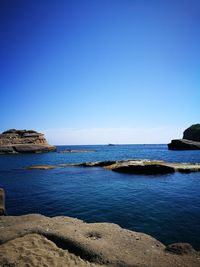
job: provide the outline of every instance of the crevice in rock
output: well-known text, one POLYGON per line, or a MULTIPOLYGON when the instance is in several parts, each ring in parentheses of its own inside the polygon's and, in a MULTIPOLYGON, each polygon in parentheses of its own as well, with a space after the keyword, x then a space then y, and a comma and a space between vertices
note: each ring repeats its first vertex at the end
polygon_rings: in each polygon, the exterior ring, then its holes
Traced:
POLYGON ((68 238, 64 238, 61 236, 55 234, 49 233, 42 233, 42 235, 46 237, 49 240, 56 244, 56 246, 64 250, 68 250, 69 252, 81 257, 81 258, 90 262, 98 263, 103 264, 107 264, 110 262, 106 262, 97 254, 96 254, 92 251, 85 249, 77 242, 73 240, 68 238))

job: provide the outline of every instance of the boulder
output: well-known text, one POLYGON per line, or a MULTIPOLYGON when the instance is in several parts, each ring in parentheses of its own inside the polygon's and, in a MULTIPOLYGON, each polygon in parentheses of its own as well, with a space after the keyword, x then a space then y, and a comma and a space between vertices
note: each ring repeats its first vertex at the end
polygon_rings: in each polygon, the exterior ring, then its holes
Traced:
POLYGON ((43 134, 32 130, 22 130, 10 129, 0 134, 0 154, 6 154, 27 153, 40 153, 44 152, 55 151, 57 147, 49 145, 43 134))

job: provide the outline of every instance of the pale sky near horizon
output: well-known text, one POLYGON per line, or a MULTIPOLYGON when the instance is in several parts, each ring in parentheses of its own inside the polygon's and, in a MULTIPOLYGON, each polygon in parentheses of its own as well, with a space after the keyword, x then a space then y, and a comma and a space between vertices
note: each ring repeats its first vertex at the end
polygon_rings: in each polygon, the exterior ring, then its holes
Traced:
POLYGON ((47 0, 0 0, 0 97, 1 101, 0 110, 1 117, 0 132, 10 128, 27 129, 34 129, 45 133, 48 140, 53 144, 95 144, 118 143, 167 143, 173 138, 181 138, 184 129, 195 123, 199 123, 200 105, 200 1, 196 0, 47 0))

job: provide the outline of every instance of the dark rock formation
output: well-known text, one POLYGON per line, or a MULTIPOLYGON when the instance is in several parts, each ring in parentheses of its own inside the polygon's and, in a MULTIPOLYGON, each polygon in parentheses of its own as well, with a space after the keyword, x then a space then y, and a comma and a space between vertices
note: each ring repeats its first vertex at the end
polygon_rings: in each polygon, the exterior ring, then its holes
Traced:
POLYGON ((200 124, 195 124, 186 129, 183 134, 183 139, 175 139, 171 141, 172 142, 168 144, 168 148, 171 150, 199 150, 200 148, 200 124))
POLYGON ((197 142, 185 139, 174 139, 176 140, 172 140, 171 143, 168 144, 168 148, 171 150, 199 150, 200 148, 200 142, 197 142))
POLYGON ((103 266, 124 267, 176 267, 180 266, 189 267, 200 267, 199 253, 190 246, 186 245, 178 244, 171 246, 167 250, 165 245, 149 235, 124 229, 115 224, 107 223, 86 223, 80 220, 64 216, 50 218, 40 215, 33 215, 13 216, 0 216, 0 224, 3 231, 0 231, 0 266, 6 266, 25 267, 28 261, 31 266, 46 266, 51 267, 62 266, 77 267, 95 266, 99 264, 103 264, 103 266), (74 261, 71 263, 67 261, 68 255, 74 261))
POLYGON ((200 142, 200 124, 195 124, 191 126, 184 131, 183 135, 183 139, 185 139, 195 141, 200 142))
POLYGON ((56 147, 49 145, 43 134, 37 132, 32 130, 22 130, 10 129, 0 134, 0 154, 6 154, 27 153, 38 153, 52 151, 56 150, 56 147))

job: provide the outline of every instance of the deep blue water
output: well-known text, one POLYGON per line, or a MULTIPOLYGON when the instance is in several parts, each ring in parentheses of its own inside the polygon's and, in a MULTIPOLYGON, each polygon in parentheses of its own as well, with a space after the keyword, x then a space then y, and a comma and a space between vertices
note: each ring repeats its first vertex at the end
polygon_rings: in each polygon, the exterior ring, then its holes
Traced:
POLYGON ((120 159, 160 159, 172 162, 189 162, 200 163, 200 151, 169 151, 166 145, 119 145, 115 146, 63 146, 58 147, 59 150, 66 149, 94 149, 98 152, 84 153, 54 153, 17 155, 0 155, 0 187, 4 188, 6 192, 6 207, 9 215, 19 215, 29 213, 39 213, 50 216, 65 215, 79 218, 89 222, 111 222, 132 230, 144 232, 153 236, 165 244, 176 242, 190 242, 195 248, 200 249, 200 173, 183 174, 179 173, 164 175, 150 175, 152 176, 123 174, 117 173, 99 168, 68 167, 49 170, 27 170, 24 168, 34 165, 51 165, 63 163, 77 163, 89 161, 120 159))

